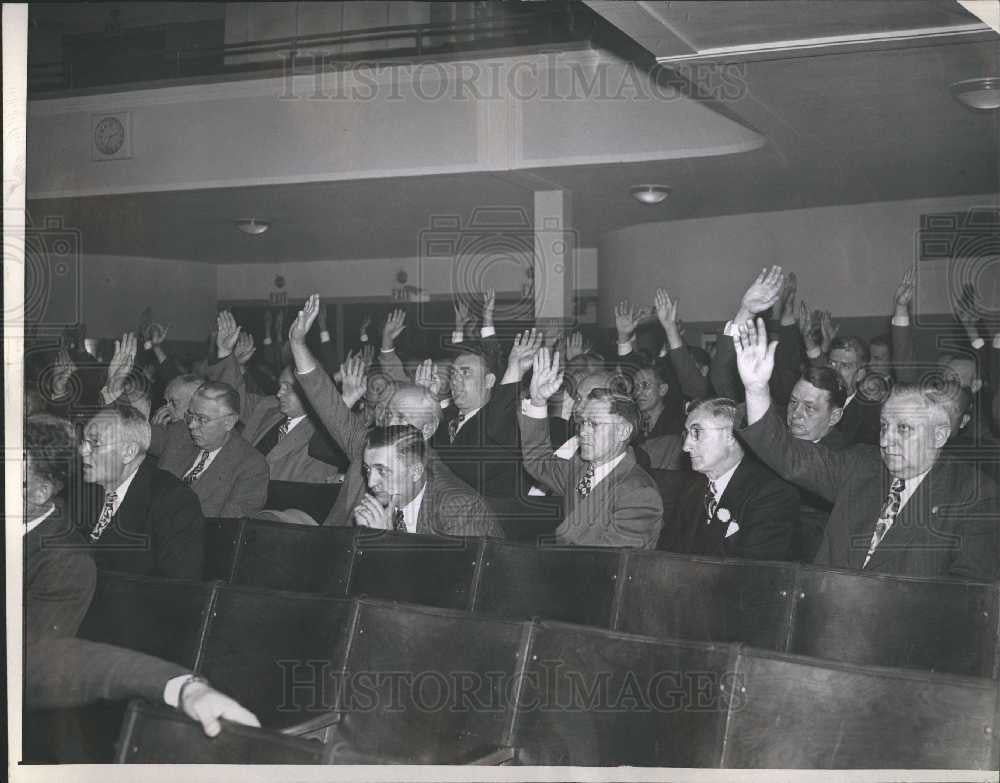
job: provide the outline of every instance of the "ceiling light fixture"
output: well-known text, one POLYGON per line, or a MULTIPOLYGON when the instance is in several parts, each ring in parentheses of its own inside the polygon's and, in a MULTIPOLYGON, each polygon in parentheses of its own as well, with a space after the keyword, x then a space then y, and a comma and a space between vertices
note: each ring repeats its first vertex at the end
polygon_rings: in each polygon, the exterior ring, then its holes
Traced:
POLYGON ((266 221, 260 221, 253 218, 241 219, 233 221, 236 227, 242 232, 249 235, 260 235, 266 232, 270 227, 270 223, 266 221))
POLYGON ((636 185, 630 189, 631 196, 643 204, 650 205, 661 203, 670 195, 671 189, 665 186, 652 184, 636 185))
POLYGON ((954 97, 965 105, 973 109, 986 111, 1000 109, 1000 77, 994 76, 964 80, 951 84, 950 88, 954 97))

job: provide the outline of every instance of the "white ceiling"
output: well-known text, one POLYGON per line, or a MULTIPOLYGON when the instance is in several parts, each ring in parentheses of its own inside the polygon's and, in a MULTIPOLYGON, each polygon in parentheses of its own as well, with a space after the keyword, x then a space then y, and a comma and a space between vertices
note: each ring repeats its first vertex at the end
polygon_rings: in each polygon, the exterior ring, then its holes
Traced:
MULTIPOLYGON (((408 257, 420 254, 420 236, 435 215, 456 215, 467 221, 475 207, 518 207, 530 215, 533 189, 556 186, 570 190, 580 247, 595 246, 603 233, 637 223, 738 213, 936 196, 998 192, 998 113, 973 113, 950 97, 950 82, 1000 72, 1000 37, 984 41, 917 45, 728 64, 723 83, 718 70, 701 67, 695 80, 715 109, 764 134, 769 142, 756 151, 727 156, 661 162, 551 168, 504 174, 472 174, 29 201, 29 214, 36 223, 53 214, 81 230, 83 252, 230 263, 288 260, 408 257), (656 207, 640 206, 627 195, 631 184, 657 182, 673 187, 672 197, 656 207), (242 235, 229 223, 234 214, 267 216, 273 229, 259 238, 242 235)), ((771 3, 670 3, 672 9, 685 5, 693 29, 709 43, 726 38, 727 23, 742 36, 760 34, 748 7, 771 3)), ((830 29, 827 15, 805 12, 826 4, 795 2, 802 14, 790 22, 794 36, 830 29)), ((954 3, 919 3, 921 13, 956 14, 954 3)), ((884 23, 899 27, 901 8, 914 3, 891 3, 884 23)))

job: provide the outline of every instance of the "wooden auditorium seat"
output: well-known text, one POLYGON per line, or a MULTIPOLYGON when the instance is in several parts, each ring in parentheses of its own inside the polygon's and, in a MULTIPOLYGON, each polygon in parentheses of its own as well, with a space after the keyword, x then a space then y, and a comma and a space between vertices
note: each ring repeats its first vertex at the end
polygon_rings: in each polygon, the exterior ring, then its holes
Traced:
POLYGON ((209 518, 205 520, 204 527, 205 533, 204 542, 204 568, 203 577, 205 581, 221 580, 227 582, 231 579, 239 543, 243 531, 244 519, 209 518))

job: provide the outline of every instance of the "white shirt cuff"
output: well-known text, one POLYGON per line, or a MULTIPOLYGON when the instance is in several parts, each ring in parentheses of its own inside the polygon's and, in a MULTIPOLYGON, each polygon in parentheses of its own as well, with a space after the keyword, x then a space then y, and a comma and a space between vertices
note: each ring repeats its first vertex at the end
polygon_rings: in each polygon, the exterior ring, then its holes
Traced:
POLYGON ((360 339, 361 343, 366 343, 370 340, 367 334, 361 334, 360 339))
POLYGON ((985 345, 985 340, 982 338, 977 338, 971 341, 972 347, 976 350, 982 349, 985 345))
POLYGON ((665 344, 663 347, 662 346, 658 355, 661 358, 666 357, 668 354, 668 346, 665 344))
POLYGON ((809 359, 819 359, 822 355, 822 350, 819 348, 812 348, 807 350, 806 354, 809 359))
POLYGON ((629 355, 632 351, 632 346, 630 342, 628 343, 617 343, 617 356, 625 356, 629 355))
POLYGON ((324 330, 320 332, 320 340, 325 343, 330 341, 330 335, 328 331, 324 330))
POLYGON ((994 349, 1000 350, 1000 334, 998 334, 993 337, 992 345, 994 349))
POLYGON ((179 698, 181 690, 186 683, 195 676, 192 674, 180 675, 169 680, 166 684, 163 694, 163 700, 167 705, 176 709, 179 705, 179 698))
POLYGON ((898 327, 907 327, 910 325, 909 316, 893 316, 891 320, 891 325, 898 327))
POLYGON ((464 338, 463 332, 459 331, 453 331, 451 336, 452 342, 457 344, 462 342, 464 338))
POLYGON ((153 345, 151 341, 148 340, 144 342, 144 350, 148 350, 152 349, 153 345))
POLYGON ((447 409, 451 405, 452 401, 450 397, 440 401, 439 404, 442 409, 447 409))
POLYGON ((273 340, 269 337, 265 337, 262 342, 263 345, 271 345, 273 340))
POLYGON ((309 374, 315 370, 318 365, 312 365, 314 366, 304 371, 295 370, 295 375, 305 375, 309 374))
POLYGON ((386 349, 382 348, 381 350, 380 348, 380 353, 384 354, 393 353, 395 352, 395 348, 386 349))
POLYGON ((521 411, 526 417, 537 419, 546 419, 548 416, 548 406, 534 406, 529 399, 522 400, 521 411))
POLYGON ((486 338, 494 336, 496 332, 494 327, 490 326, 491 327, 481 327, 481 337, 486 338))

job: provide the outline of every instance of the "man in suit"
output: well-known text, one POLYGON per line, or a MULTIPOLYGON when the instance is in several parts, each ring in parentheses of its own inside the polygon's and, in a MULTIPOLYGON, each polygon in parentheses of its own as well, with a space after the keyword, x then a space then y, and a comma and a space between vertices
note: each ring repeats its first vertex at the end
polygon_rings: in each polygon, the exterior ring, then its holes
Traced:
POLYGON ((356 524, 366 527, 401 532, 458 536, 504 536, 490 508, 484 499, 469 486, 448 475, 435 475, 429 466, 430 450, 422 433, 410 425, 395 425, 386 427, 377 427, 368 432, 364 450, 363 463, 368 491, 353 510, 356 524))
POLYGON ((185 416, 186 428, 177 422, 164 428, 154 428, 150 452, 159 456, 161 468, 171 473, 192 488, 200 501, 203 515, 209 518, 236 518, 252 515, 264 507, 269 476, 267 463, 263 455, 251 446, 235 428, 239 418, 239 396, 230 385, 216 382, 206 382, 194 393, 185 416))
MULTIPOLYGON (((790 434, 795 438, 813 443, 819 443, 832 450, 841 450, 850 445, 845 435, 835 427, 842 416, 846 398, 846 391, 838 374, 830 367, 808 367, 792 389, 785 418, 790 434)), ((810 563, 816 555, 833 505, 818 495, 802 490, 798 524, 795 529, 792 547, 792 558, 810 563)))
MULTIPOLYGON (((289 331, 289 344, 295 366, 295 377, 323 425, 350 460, 341 490, 326 521, 327 525, 348 526, 354 524, 353 511, 365 492, 366 484, 362 470, 367 431, 367 423, 364 414, 352 412, 352 408, 366 393, 366 375, 363 361, 359 356, 348 359, 341 367, 344 387, 342 395, 306 345, 306 337, 320 310, 319 296, 313 294, 299 312, 289 331)), ((441 409, 436 398, 429 390, 413 384, 395 385, 386 404, 380 406, 380 424, 406 424, 417 428, 428 441, 437 430, 442 418, 441 409)), ((432 454, 430 458, 432 472, 439 477, 448 471, 432 454)))
POLYGON ((696 403, 687 416, 683 449, 689 454, 693 470, 700 475, 695 483, 700 491, 685 493, 685 501, 679 503, 673 520, 665 520, 664 548, 683 553, 719 557, 736 557, 761 560, 785 560, 790 557, 793 532, 798 520, 799 498, 797 490, 744 451, 733 431, 743 416, 740 407, 731 399, 715 398, 696 403))
POLYGON ((165 404, 152 415, 151 422, 157 425, 167 425, 174 422, 183 422, 191 399, 197 390, 205 382, 202 377, 192 374, 183 374, 175 377, 168 383, 164 392, 165 404))
POLYGON ((870 356, 866 342, 859 337, 839 337, 832 342, 828 362, 830 367, 839 374, 847 392, 847 398, 842 415, 836 426, 849 442, 877 445, 879 441, 879 413, 881 400, 869 398, 860 386, 865 376, 870 356))
POLYGON ((204 521, 197 496, 188 486, 146 458, 151 438, 150 424, 140 412, 128 406, 115 405, 94 416, 86 425, 80 452, 84 481, 98 492, 91 493, 84 517, 79 522, 98 566, 107 570, 200 580, 203 566, 204 521))
POLYGON ((792 437, 773 410, 768 389, 776 344, 768 345, 763 320, 742 324, 737 344, 738 367, 747 395, 748 426, 739 434, 755 453, 786 479, 831 500, 834 506, 815 563, 870 571, 933 578, 945 576, 992 580, 1000 573, 997 488, 972 465, 941 457, 951 432, 956 396, 945 391, 897 383, 881 411, 880 450, 861 444, 839 452, 792 437))
POLYGON ((71 423, 44 414, 27 418, 24 433, 26 457, 24 552, 24 616, 25 644, 31 645, 45 639, 75 636, 89 607, 96 585, 96 565, 86 550, 86 543, 65 511, 65 505, 56 498, 66 485, 69 469, 75 462, 75 434, 71 423))
POLYGON ((663 523, 663 507, 656 484, 637 464, 629 442, 638 425, 639 413, 631 397, 600 389, 592 391, 577 414, 579 450, 570 460, 559 458, 552 451, 548 432, 547 401, 562 385, 558 352, 550 357, 547 349, 541 348, 534 356, 529 400, 525 404, 519 417, 524 465, 530 476, 556 494, 566 497, 566 517, 554 532, 557 542, 571 545, 643 548, 655 548, 663 523))

